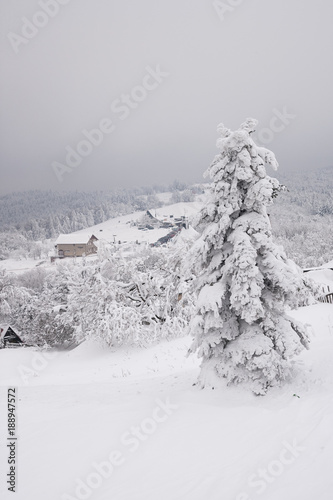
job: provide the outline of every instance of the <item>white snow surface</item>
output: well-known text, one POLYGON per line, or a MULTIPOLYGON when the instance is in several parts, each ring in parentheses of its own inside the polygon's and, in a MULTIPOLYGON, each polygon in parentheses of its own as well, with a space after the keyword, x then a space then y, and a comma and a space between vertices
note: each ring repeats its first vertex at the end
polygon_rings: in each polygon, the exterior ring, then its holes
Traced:
POLYGON ((326 292, 327 285, 333 292, 333 270, 329 269, 322 268, 317 270, 311 271, 306 273, 306 277, 307 276, 316 282, 323 285, 326 285, 325 290, 326 292))
POLYGON ((298 358, 295 378, 281 388, 272 389, 266 396, 256 397, 239 387, 226 387, 218 380, 215 389, 200 390, 193 385, 200 371, 196 356, 185 357, 192 339, 185 338, 167 341, 147 349, 132 348, 106 349, 91 341, 83 343, 71 351, 38 352, 32 348, 0 349, 0 418, 1 424, 0 471, 0 499, 51 500, 89 498, 93 500, 270 500, 328 500, 332 499, 333 423, 333 305, 320 304, 299 309, 292 315, 313 326, 312 347, 298 358), (6 477, 8 470, 6 441, 7 387, 17 387, 17 490, 15 494, 7 490, 6 477))

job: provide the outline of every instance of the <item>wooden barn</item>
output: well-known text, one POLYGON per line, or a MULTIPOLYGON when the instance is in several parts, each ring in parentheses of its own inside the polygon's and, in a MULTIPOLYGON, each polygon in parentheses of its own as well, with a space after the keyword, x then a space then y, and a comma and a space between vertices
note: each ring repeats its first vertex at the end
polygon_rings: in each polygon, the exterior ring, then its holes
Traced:
POLYGON ((8 325, 0 327, 0 348, 11 347, 15 347, 22 346, 23 342, 18 335, 10 325, 8 325))

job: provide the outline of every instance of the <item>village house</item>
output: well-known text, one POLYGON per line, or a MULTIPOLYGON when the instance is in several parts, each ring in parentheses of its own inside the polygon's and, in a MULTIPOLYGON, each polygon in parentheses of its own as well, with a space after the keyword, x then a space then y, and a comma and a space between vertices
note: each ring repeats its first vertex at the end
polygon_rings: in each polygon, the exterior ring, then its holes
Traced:
POLYGON ((23 345, 23 342, 14 330, 10 325, 8 325, 0 327, 0 348, 9 347, 17 347, 23 345))
POLYGON ((91 234, 83 233, 76 234, 60 234, 58 238, 55 243, 56 253, 57 258, 74 257, 79 257, 85 255, 89 255, 97 253, 97 247, 94 243, 98 238, 91 234))
POLYGON ((146 229, 153 229, 157 227, 160 227, 161 223, 157 218, 153 216, 151 212, 148 209, 144 215, 143 215, 138 223, 138 228, 139 230, 146 229))

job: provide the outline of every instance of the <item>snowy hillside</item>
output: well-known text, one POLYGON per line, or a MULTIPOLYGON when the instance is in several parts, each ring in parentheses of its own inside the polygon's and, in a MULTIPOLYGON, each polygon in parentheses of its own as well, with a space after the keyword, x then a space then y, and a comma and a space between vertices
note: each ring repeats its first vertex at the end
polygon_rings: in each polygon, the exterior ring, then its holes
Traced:
MULTIPOLYGON (((300 309, 294 316, 314 325, 311 350, 304 353, 298 363, 299 375, 282 389, 275 389, 263 398, 254 396, 239 388, 218 387, 214 390, 201 391, 193 385, 199 372, 197 357, 185 358, 190 339, 179 339, 145 350, 129 348, 107 351, 93 344, 84 343, 71 351, 38 353, 31 349, 0 350, 1 412, 2 443, 5 438, 5 412, 8 386, 18 386, 17 419, 18 488, 14 498, 18 500, 71 500, 75 499, 118 500, 250 500, 261 498, 268 500, 314 500, 330 500, 333 486, 331 471, 333 448, 331 427, 333 407, 333 370, 331 360, 333 348, 333 306, 325 304, 300 309)), ((0 460, 1 467, 0 496, 5 499, 14 497, 6 490, 7 450, 2 445, 0 460)))
MULTIPOLYGON (((153 243, 170 232, 170 229, 159 228, 151 229, 139 230, 137 225, 132 225, 142 219, 146 212, 141 211, 111 219, 102 223, 77 232, 78 234, 90 232, 99 238, 103 238, 104 233, 112 241, 114 235, 115 241, 128 242, 144 242, 153 243)), ((202 206, 202 202, 182 202, 176 204, 164 206, 150 211, 154 217, 162 221, 164 219, 170 221, 170 215, 174 218, 179 218, 183 216, 191 218, 198 213, 202 206)))
MULTIPOLYGON (((140 211, 112 218, 104 222, 70 234, 93 234, 98 238, 109 242, 134 243, 136 242, 149 244, 154 243, 160 238, 165 236, 170 232, 171 228, 158 228, 139 230, 137 225, 134 225, 144 217, 146 211, 140 211)), ((176 218, 187 217, 190 222, 197 214, 203 205, 202 201, 194 202, 182 202, 151 210, 152 215, 162 221, 165 219, 170 222, 176 218)), ((38 267, 45 269, 52 269, 49 256, 43 259, 38 259, 28 258, 20 259, 12 258, 0 260, 0 269, 20 274, 38 267)), ((170 198, 170 193, 161 193, 158 195, 166 201, 170 198)), ((54 254, 53 245, 50 254, 54 254)))

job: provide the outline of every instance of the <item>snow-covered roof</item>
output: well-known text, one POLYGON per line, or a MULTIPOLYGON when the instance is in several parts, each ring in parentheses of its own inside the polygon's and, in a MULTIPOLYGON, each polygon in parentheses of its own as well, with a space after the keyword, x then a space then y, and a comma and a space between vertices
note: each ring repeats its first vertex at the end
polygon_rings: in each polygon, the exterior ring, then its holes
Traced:
POLYGON ((178 235, 176 240, 175 243, 176 246, 183 246, 184 243, 194 243, 195 240, 200 236, 198 232, 191 226, 190 225, 188 229, 182 229, 178 235))
POLYGON ((4 340, 3 339, 5 336, 9 328, 11 327, 15 334, 17 335, 16 331, 8 324, 4 325, 0 325, 0 340, 4 340))
POLYGON ((3 339, 9 327, 9 325, 0 325, 0 340, 4 340, 3 339))
POLYGON ((55 243, 55 245, 62 244, 87 244, 90 239, 93 235, 92 233, 72 233, 68 234, 60 234, 57 239, 55 243))

